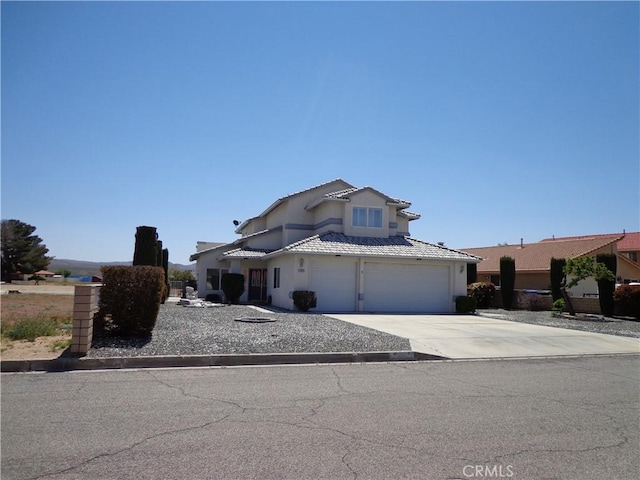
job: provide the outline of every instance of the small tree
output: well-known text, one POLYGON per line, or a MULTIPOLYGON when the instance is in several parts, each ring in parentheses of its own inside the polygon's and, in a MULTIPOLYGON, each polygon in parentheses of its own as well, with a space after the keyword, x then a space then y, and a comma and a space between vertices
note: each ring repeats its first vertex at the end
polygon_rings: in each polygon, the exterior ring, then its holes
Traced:
POLYGON ((598 282, 604 280, 615 281, 615 275, 602 263, 596 262, 594 256, 585 256, 567 260, 564 271, 567 280, 571 277, 562 288, 563 294, 571 315, 575 315, 575 311, 571 303, 570 298, 565 291, 575 286, 581 281, 589 277, 593 278, 598 282))
POLYGON ((596 281, 603 280, 608 280, 615 281, 615 275, 604 264, 596 262, 594 256, 586 256, 567 260, 564 270, 567 279, 571 276, 571 280, 566 283, 565 288, 569 289, 575 286, 581 281, 589 277, 593 277, 596 281))
POLYGON ((192 271, 187 270, 183 270, 171 269, 169 272, 169 279, 175 281, 194 281, 195 277, 192 271))
POLYGON ((565 277, 564 268, 566 264, 566 259, 562 258, 559 259, 555 258, 551 258, 550 265, 550 275, 551 289, 553 301, 564 298, 561 291, 563 282, 565 277))
POLYGON ((516 273, 515 261, 512 257, 504 256, 500 258, 501 292, 503 307, 508 310, 512 308, 514 296, 515 281, 516 273))
POLYGON ((70 276, 72 272, 66 269, 61 269, 54 272, 58 275, 60 275, 66 279, 70 276))

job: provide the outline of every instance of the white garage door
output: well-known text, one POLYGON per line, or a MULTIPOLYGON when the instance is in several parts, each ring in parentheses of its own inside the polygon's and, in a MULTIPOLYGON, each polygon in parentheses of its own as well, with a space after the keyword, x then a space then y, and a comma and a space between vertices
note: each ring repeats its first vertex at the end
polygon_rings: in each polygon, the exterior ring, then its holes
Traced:
POLYGON ((312 260, 311 263, 309 283, 311 290, 316 292, 317 300, 316 311, 333 312, 346 312, 355 311, 357 290, 356 274, 357 272, 357 263, 354 261, 316 260, 312 260))
POLYGON ((365 266, 364 287, 364 310, 376 312, 430 312, 439 313, 451 311, 450 275, 450 266, 432 265, 420 265, 377 263, 366 262, 365 266))

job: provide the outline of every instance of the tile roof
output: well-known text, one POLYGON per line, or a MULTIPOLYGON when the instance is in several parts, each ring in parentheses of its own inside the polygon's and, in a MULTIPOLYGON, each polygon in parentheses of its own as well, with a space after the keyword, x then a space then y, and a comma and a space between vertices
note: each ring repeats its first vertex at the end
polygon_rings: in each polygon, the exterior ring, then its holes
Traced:
POLYGON ((293 197, 307 192, 330 185, 333 183, 341 183, 344 190, 344 186, 348 189, 355 188, 355 187, 344 180, 340 178, 335 179, 303 190, 302 190, 289 194, 279 198, 274 202, 263 212, 257 217, 253 217, 256 218, 263 217, 278 206, 284 201, 289 199, 293 197))
POLYGON ((402 206, 407 207, 411 205, 411 203, 407 201, 397 198, 389 196, 370 186, 367 186, 358 188, 355 187, 325 194, 324 197, 329 198, 338 198, 336 199, 346 198, 350 197, 353 193, 369 190, 374 192, 387 199, 387 201, 402 206))
POLYGON ((396 258, 415 258, 445 260, 459 260, 469 262, 477 262, 479 258, 466 253, 403 236, 395 236, 384 238, 348 236, 340 233, 331 232, 309 237, 268 254, 272 256, 284 253, 297 253, 352 256, 362 256, 396 258))
POLYGON ((590 254, 599 249, 618 241, 622 235, 607 235, 605 236, 594 236, 582 238, 575 238, 548 240, 535 243, 500 246, 461 249, 462 251, 484 258, 478 265, 478 272, 500 272, 499 260, 503 256, 509 256, 515 259, 517 271, 548 271, 551 258, 574 258, 590 254))
POLYGON ((189 261, 196 261, 201 255, 217 250, 221 249, 233 244, 229 243, 217 243, 215 245, 205 249, 199 251, 193 254, 189 257, 189 261))
POLYGON ((243 259, 252 258, 258 259, 271 252, 271 250, 264 249, 242 248, 237 248, 223 253, 220 257, 225 259, 232 258, 239 258, 243 259))
POLYGON ((417 213, 408 211, 406 210, 401 210, 403 211, 398 211, 398 215, 402 217, 406 218, 410 220, 413 220, 421 218, 421 215, 417 213))
POLYGON ((618 251, 640 251, 640 232, 634 232, 630 233, 626 233, 624 238, 618 241, 617 247, 618 251))

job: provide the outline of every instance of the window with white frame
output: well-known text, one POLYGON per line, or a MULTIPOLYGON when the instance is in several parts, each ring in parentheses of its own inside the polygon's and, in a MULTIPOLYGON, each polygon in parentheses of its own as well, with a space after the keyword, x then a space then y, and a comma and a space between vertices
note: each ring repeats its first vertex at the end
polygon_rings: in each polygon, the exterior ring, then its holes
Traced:
POLYGON ((207 269, 207 290, 221 290, 221 278, 224 273, 228 273, 228 269, 221 269, 215 268, 213 269, 207 269))
POLYGON ((353 207, 353 215, 352 226, 357 227, 382 228, 382 208, 366 207, 353 207))

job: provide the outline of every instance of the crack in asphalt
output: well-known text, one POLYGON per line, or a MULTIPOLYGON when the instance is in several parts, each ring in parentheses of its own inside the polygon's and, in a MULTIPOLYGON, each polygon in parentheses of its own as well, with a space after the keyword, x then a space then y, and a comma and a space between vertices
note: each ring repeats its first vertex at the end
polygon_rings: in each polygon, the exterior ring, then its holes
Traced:
POLYGON ((169 430, 145 437, 145 438, 115 452, 103 453, 96 455, 70 467, 32 477, 28 480, 36 480, 56 475, 67 473, 78 469, 98 459, 112 457, 131 450, 147 442, 163 436, 176 434, 201 429, 216 424, 226 419, 230 414, 221 418, 199 425, 177 429, 169 430))
MULTIPOLYGON (((622 431, 624 427, 613 415, 609 414, 605 411, 611 404, 606 405, 577 403, 573 401, 547 397, 535 394, 522 394, 508 391, 499 387, 490 387, 474 382, 448 378, 449 381, 472 385, 479 388, 489 389, 504 392, 504 395, 493 395, 494 397, 513 398, 522 398, 556 403, 566 408, 573 408, 583 410, 592 415, 599 415, 604 417, 604 421, 610 422, 614 424, 614 429, 610 432, 622 439, 619 442, 608 445, 597 445, 592 447, 580 449, 525 449, 515 452, 507 453, 496 456, 488 460, 472 460, 481 463, 500 463, 500 459, 508 457, 517 456, 529 453, 536 454, 563 453, 584 453, 615 448, 619 448, 631 441, 622 431)), ((421 369, 411 368, 411 365, 405 365, 395 364, 396 368, 401 368, 422 373, 428 376, 439 378, 443 377, 425 371, 421 369)), ((492 395, 460 395, 465 398, 487 398, 492 395)), ((617 403, 628 404, 633 402, 624 401, 615 402, 617 403)), ((585 368, 580 368, 580 370, 589 371, 593 371, 585 368)), ((618 375, 614 375, 626 379, 629 377, 618 375)))

